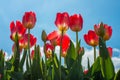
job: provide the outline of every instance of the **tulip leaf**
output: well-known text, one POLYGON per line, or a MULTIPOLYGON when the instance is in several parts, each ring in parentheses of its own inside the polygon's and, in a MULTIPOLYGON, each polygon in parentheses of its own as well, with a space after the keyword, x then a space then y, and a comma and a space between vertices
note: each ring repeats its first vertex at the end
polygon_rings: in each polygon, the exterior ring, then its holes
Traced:
POLYGON ((76 59, 77 55, 75 52, 75 47, 72 41, 70 41, 70 46, 68 50, 67 56, 68 56, 74 60, 76 59))
POLYGON ((65 61, 67 65, 68 69, 70 69, 76 59, 76 55, 77 56, 75 52, 75 48, 73 43, 74 42, 70 41, 70 46, 68 50, 67 55, 65 58, 65 61))
POLYGON ((100 57, 98 57, 94 63, 91 68, 92 70, 91 75, 92 75, 96 74, 94 73, 100 71, 101 67, 100 66, 100 57))
POLYGON ((10 75, 12 78, 12 80, 23 80, 23 76, 22 72, 14 72, 16 71, 12 72, 11 71, 10 75))
POLYGON ((88 60, 88 65, 87 66, 89 71, 90 67, 90 63, 89 58, 87 58, 88 60))
POLYGON ((114 70, 114 66, 110 57, 108 51, 106 47, 106 45, 103 39, 101 38, 99 38, 99 42, 100 56, 100 61, 101 69, 103 77, 107 80, 112 80, 113 79, 115 74, 114 70))
POLYGON ((31 75, 33 79, 38 80, 36 79, 41 79, 43 75, 42 76, 42 72, 40 64, 40 50, 39 46, 36 47, 35 45, 34 53, 33 62, 31 66, 32 73, 31 74, 33 75, 31 75))
POLYGON ((27 52, 26 48, 23 53, 22 59, 21 59, 20 64, 20 68, 23 72, 23 66, 26 58, 27 52))

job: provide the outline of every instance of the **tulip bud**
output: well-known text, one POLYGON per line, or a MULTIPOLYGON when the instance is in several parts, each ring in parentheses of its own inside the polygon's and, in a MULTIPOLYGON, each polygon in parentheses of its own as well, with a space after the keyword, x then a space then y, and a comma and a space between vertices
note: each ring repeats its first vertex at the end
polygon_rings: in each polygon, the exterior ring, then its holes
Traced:
POLYGON ((42 33, 41 37, 42 41, 46 42, 47 40, 47 35, 44 29, 42 32, 42 33))

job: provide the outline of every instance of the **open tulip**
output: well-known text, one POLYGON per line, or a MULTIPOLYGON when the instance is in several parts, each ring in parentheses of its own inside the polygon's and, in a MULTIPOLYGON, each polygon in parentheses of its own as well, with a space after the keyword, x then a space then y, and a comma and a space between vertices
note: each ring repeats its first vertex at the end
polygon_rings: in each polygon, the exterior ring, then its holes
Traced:
POLYGON ((89 45, 94 47, 98 45, 99 41, 99 38, 95 32, 91 30, 89 30, 87 35, 86 33, 84 36, 84 38, 85 42, 89 45))
POLYGON ((55 31, 51 32, 49 35, 48 33, 47 39, 51 41, 52 43, 55 42, 53 43, 59 46, 60 46, 60 45, 61 37, 62 39, 62 52, 61 56, 65 57, 67 53, 67 51, 69 47, 70 43, 70 39, 67 34, 64 34, 63 37, 61 35, 58 31, 55 31))
MULTIPOLYGON (((28 34, 25 34, 19 41, 20 48, 24 48, 27 49, 28 47, 28 34)), ((30 35, 30 47, 31 47, 35 45, 37 40, 31 33, 30 35)))
POLYGON ((64 31, 68 30, 69 26, 69 16, 67 12, 63 12, 65 13, 57 13, 56 19, 55 22, 56 25, 60 31, 64 31))
MULTIPOLYGON (((105 41, 110 39, 112 35, 112 30, 111 26, 106 25, 108 24, 103 24, 103 28, 104 32, 103 38, 105 41)), ((100 36, 99 34, 103 31, 100 30, 100 24, 96 25, 94 25, 94 29, 96 33, 96 34, 100 36)))
POLYGON ((70 17, 70 25, 69 23, 70 28, 72 31, 77 32, 81 30, 83 26, 83 19, 81 15, 79 14, 75 14, 71 16, 70 17))
POLYGON ((24 28, 24 27, 20 21, 16 21, 16 25, 13 21, 10 23, 10 27, 11 35, 10 36, 11 40, 15 41, 15 36, 17 32, 18 37, 18 41, 21 37, 22 39, 22 37, 25 33, 26 32, 26 28, 24 28))
POLYGON ((48 43, 45 44, 46 49, 45 47, 46 51, 46 53, 45 54, 47 58, 51 58, 52 56, 52 51, 54 50, 54 46, 52 44, 48 43))
POLYGON ((25 13, 23 17, 22 22, 24 26, 25 27, 29 29, 31 29, 35 26, 36 20, 36 14, 34 12, 30 11, 31 12, 25 12, 25 13))

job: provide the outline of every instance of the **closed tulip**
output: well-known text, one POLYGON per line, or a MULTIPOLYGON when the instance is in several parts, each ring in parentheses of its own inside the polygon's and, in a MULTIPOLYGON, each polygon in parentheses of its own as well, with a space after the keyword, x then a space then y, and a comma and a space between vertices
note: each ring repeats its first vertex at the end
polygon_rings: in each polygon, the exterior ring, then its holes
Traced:
POLYGON ((31 29, 35 26, 36 20, 36 14, 34 12, 30 11, 31 12, 25 12, 25 13, 23 17, 22 22, 24 26, 25 27, 29 29, 31 29))

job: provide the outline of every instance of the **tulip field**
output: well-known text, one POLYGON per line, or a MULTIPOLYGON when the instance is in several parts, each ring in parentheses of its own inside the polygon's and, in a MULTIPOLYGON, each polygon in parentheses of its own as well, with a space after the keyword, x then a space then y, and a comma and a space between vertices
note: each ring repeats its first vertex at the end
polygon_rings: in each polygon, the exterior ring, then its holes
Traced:
POLYGON ((41 34, 40 32, 41 38, 43 45, 39 45, 37 42, 37 38, 31 33, 32 29, 36 26, 37 20, 36 13, 32 11, 31 11, 23 13, 22 21, 18 20, 14 21, 11 21, 9 26, 10 30, 10 38, 13 42, 12 51, 13 53, 10 58, 6 59, 5 58, 6 55, 4 50, 0 49, 0 80, 120 80, 120 71, 119 69, 116 73, 113 63, 111 59, 112 55, 112 47, 107 47, 107 41, 111 39, 112 33, 112 27, 107 24, 103 22, 101 22, 98 24, 93 25, 94 30, 90 30, 83 35, 85 41, 88 46, 93 47, 94 51, 93 53, 94 55, 94 63, 90 65, 90 60, 88 57, 87 64, 87 69, 85 69, 81 62, 82 62, 82 57, 85 53, 85 51, 84 46, 81 45, 81 41, 78 34, 82 30, 84 22, 84 20, 81 14, 75 14, 71 15, 70 16, 68 12, 60 12, 56 13, 56 18, 53 22, 57 28, 57 30, 54 30, 47 34, 45 30, 43 30, 41 34), (74 33, 75 33, 76 40, 74 43, 73 41, 67 33, 68 28, 69 29, 74 33), (59 53, 60 54, 56 54, 55 50, 56 46, 60 46, 59 53), (44 56, 41 56, 41 51, 40 47, 43 47, 43 50, 44 56), (96 56, 96 52, 98 46, 99 54, 98 56, 96 56), (63 58, 64 60, 61 59, 63 58))

